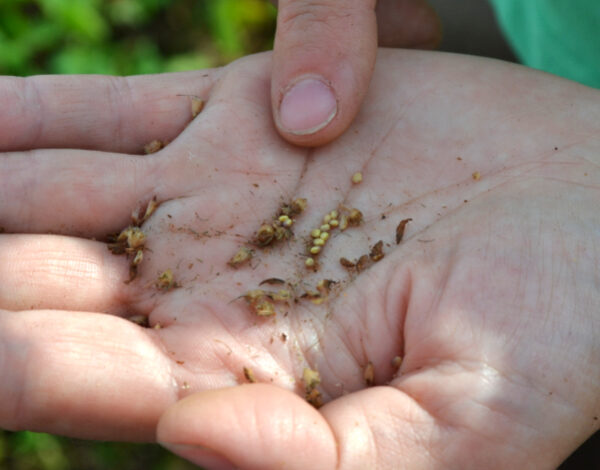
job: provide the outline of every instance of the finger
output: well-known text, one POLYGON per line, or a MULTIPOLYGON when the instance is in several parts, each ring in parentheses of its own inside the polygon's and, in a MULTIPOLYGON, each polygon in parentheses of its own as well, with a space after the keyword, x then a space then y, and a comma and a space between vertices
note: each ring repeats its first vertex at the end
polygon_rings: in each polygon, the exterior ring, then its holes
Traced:
POLYGON ((281 135, 290 142, 306 146, 320 145, 329 142, 345 131, 355 116, 366 93, 375 62, 377 35, 374 0, 350 0, 342 3, 334 0, 281 0, 279 4, 272 73, 271 98, 275 122, 281 135))
POLYGON ((120 152, 141 153, 145 145, 156 139, 167 141, 173 140, 192 119, 191 106, 191 97, 195 96, 206 99, 218 74, 218 70, 129 77, 92 76, 40 76, 24 78, 0 76, 0 151, 18 150, 40 148, 81 148, 120 152))
POLYGON ((36 150, 28 153, 10 153, 0 154, 0 213, 0 226, 7 232, 46 232, 103 238, 108 234, 120 230, 129 223, 132 210, 139 204, 147 203, 153 196, 160 193, 160 187, 149 177, 156 169, 156 159, 119 155, 90 151, 66 150, 36 150))
POLYGON ((145 330, 130 322, 117 317, 92 313, 51 311, 11 312, 0 311, 0 428, 11 430, 27 430, 48 432, 81 438, 138 441, 154 441, 156 423, 160 415, 177 397, 177 387, 171 376, 170 365, 152 336, 153 330, 145 330))
POLYGON ((378 0, 376 8, 379 46, 388 47, 403 47, 408 48, 431 49, 438 46, 442 38, 442 28, 440 19, 433 8, 424 0, 378 0))
POLYGON ((157 440, 174 452, 198 465, 216 469, 233 468, 232 464, 239 468, 264 470, 285 468, 290 470, 311 468, 336 469, 336 450, 335 441, 330 428, 319 412, 296 395, 272 385, 255 384, 219 390, 202 392, 190 396, 172 406, 160 419, 157 430, 157 440))
POLYGON ((112 255, 106 248, 105 244, 87 240, 49 235, 0 235, 0 308, 9 310, 42 309, 63 309, 125 314, 124 305, 127 298, 126 287, 124 281, 128 279, 128 270, 125 258, 112 255))

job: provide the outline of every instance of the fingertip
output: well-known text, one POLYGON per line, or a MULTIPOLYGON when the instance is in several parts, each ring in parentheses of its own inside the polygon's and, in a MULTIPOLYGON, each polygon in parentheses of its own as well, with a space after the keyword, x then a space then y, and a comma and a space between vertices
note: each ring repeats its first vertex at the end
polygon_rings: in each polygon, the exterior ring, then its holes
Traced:
POLYGON ((326 127, 336 116, 338 107, 338 98, 330 83, 322 77, 313 75, 306 75, 297 78, 289 84, 282 97, 279 106, 279 111, 276 115, 279 127, 283 133, 299 136, 306 136, 314 134, 326 127))
POLYGON ((370 0, 352 0, 345 3, 343 7, 331 0, 302 2, 280 1, 277 30, 274 49, 271 90, 274 121, 281 137, 294 144, 304 146, 316 146, 326 144, 341 135, 352 123, 366 94, 374 67, 377 44, 377 34, 374 2, 370 0))
POLYGON ((251 384, 224 389, 196 393, 180 401, 168 409, 160 419, 157 429, 157 440, 166 447, 199 465, 213 465, 217 468, 259 468, 265 470, 284 467, 291 469, 318 468, 335 468, 337 456, 335 440, 327 423, 318 411, 292 392, 267 384, 251 384), (309 456, 306 452, 307 447, 312 450, 309 456))

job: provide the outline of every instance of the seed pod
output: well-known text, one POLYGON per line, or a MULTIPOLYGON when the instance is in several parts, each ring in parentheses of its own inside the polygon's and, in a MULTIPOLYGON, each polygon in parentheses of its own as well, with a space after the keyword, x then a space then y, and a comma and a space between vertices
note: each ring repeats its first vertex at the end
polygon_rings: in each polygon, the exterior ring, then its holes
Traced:
POLYGON ((379 261, 380 260, 384 257, 383 248, 383 241, 380 240, 373 246, 371 250, 369 255, 371 259, 375 262, 379 261))
POLYGON ((348 224, 352 226, 356 226, 360 224, 363 220, 363 215, 361 211, 355 208, 352 208, 348 217, 348 224))
POLYGON ((351 261, 346 258, 343 257, 339 259, 340 264, 344 267, 350 269, 352 269, 356 267, 356 263, 351 261))
POLYGON ((310 391, 306 391, 305 397, 306 401, 316 408, 320 408, 323 404, 321 393, 315 388, 316 389, 311 389, 310 391))
POLYGON ((143 250, 139 249, 141 250, 137 250, 136 254, 134 258, 131 263, 133 266, 137 266, 138 265, 142 262, 143 258, 143 250))
POLYGON ((339 222, 339 227, 341 231, 342 231, 346 230, 349 224, 348 218, 346 215, 342 215, 339 222))
POLYGON ((156 283, 157 287, 162 290, 169 290, 177 286, 176 285, 173 274, 170 268, 161 273, 156 283))
POLYGON ((244 246, 239 249, 232 257, 227 264, 232 267, 236 269, 242 265, 250 261, 254 253, 251 249, 244 246))
POLYGON ((205 101, 201 99, 196 97, 192 97, 191 102, 191 108, 192 118, 195 118, 203 110, 205 103, 205 101))
POLYGON ((297 215, 301 213, 306 209, 307 205, 307 199, 305 198, 298 198, 294 200, 293 200, 290 206, 291 211, 292 215, 297 215))
POLYGON ((307 390, 311 390, 320 384, 321 380, 320 375, 317 371, 306 367, 303 370, 303 381, 307 390))
POLYGON ((399 244, 402 240, 404 234, 405 228, 408 222, 412 221, 411 217, 406 219, 402 220, 398 225, 396 229, 396 244, 399 244))
POLYGON ((356 264, 356 268, 359 273, 366 269, 371 264, 371 260, 369 256, 367 255, 362 255, 359 259, 356 264))
POLYGON ((166 143, 160 140, 157 139, 152 141, 144 146, 144 152, 147 154, 151 154, 155 153, 159 151, 163 148, 165 147, 166 143))
POLYGON ((252 369, 247 367, 243 367, 243 372, 246 379, 249 383, 256 383, 256 380, 252 369))
POLYGON ((259 246, 267 246, 272 243, 275 236, 275 232, 272 226, 268 224, 263 224, 259 229, 256 236, 256 241, 259 246))

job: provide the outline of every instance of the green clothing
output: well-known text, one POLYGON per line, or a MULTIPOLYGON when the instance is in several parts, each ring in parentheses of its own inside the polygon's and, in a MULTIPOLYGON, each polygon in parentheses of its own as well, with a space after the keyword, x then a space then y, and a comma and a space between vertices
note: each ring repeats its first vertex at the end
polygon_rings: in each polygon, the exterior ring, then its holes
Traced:
POLYGON ((600 0, 490 0, 494 8, 499 22, 515 52, 523 64, 558 75, 595 87, 600 88, 600 0))

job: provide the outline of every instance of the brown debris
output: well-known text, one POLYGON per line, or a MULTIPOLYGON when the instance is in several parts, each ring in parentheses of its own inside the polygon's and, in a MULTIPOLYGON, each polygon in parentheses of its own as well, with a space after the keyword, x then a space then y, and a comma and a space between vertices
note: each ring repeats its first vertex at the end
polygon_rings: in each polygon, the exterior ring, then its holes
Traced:
POLYGON ((323 403, 321 394, 318 389, 317 390, 316 388, 309 391, 306 391, 305 396, 306 401, 316 408, 318 409, 319 408, 323 406, 323 403))
POLYGON ((255 383, 257 382, 252 369, 248 367, 243 367, 243 370, 244 376, 249 383, 255 383))
POLYGON ((408 219, 403 219, 398 225, 396 229, 396 236, 395 241, 396 239, 396 244, 399 244, 402 240, 404 234, 405 228, 408 222, 412 221, 412 218, 406 218, 408 219))
POLYGON ((348 224, 351 226, 358 226, 363 220, 363 215, 361 211, 355 208, 352 208, 348 217, 348 224))
POLYGON ((369 255, 362 255, 356 263, 356 269, 359 273, 363 271, 368 268, 371 264, 372 261, 369 255))
POLYGON ((356 267, 356 263, 347 259, 348 258, 343 257, 339 259, 340 264, 344 267, 348 269, 353 269, 356 267))
POLYGON ((384 241, 380 240, 373 246, 371 250, 369 255, 370 257, 374 262, 378 262, 380 260, 384 257, 383 248, 383 242, 384 241))
POLYGON ((371 387, 374 383, 374 368, 373 364, 370 360, 366 366, 363 373, 364 380, 366 385, 371 387))
POLYGON ((248 263, 252 258, 254 251, 248 247, 242 246, 236 253, 236 254, 231 257, 227 264, 232 267, 236 269, 242 265, 248 263))
POLYGON ((302 381, 303 380, 305 388, 305 399, 317 409, 323 405, 321 394, 316 388, 321 382, 320 376, 318 372, 309 368, 304 368, 302 381))

